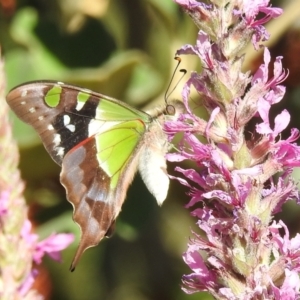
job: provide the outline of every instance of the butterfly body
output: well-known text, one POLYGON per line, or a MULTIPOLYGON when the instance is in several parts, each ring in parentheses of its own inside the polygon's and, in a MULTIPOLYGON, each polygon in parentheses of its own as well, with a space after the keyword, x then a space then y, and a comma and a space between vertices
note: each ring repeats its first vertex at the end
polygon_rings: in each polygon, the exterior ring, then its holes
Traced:
MULTIPOLYGON (((13 89, 7 96, 7 102, 19 118, 34 127, 40 136, 46 149, 55 162, 62 167, 60 178, 61 183, 66 189, 68 201, 74 206, 73 219, 80 226, 82 233, 81 240, 70 270, 74 270, 75 266, 83 252, 88 248, 96 245, 106 236, 110 235, 125 198, 128 187, 138 168, 144 181, 149 190, 161 205, 165 199, 168 191, 169 181, 166 171, 166 161, 164 157, 169 147, 163 128, 164 121, 171 116, 166 115, 165 108, 158 109, 154 115, 138 110, 120 101, 89 90, 58 82, 41 81, 24 84, 13 89)), ((178 113, 183 112, 183 105, 177 101, 178 113)))

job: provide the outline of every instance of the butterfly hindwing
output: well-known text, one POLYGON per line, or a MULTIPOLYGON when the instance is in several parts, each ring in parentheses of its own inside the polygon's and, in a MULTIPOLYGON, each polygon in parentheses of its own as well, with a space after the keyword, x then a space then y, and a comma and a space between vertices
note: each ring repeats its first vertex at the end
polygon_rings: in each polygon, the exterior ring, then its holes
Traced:
POLYGON ((97 245, 103 237, 107 235, 114 223, 120 211, 125 198, 125 194, 135 172, 140 149, 139 145, 143 136, 145 129, 145 125, 139 120, 125 121, 117 125, 113 126, 109 129, 96 135, 92 138, 86 140, 77 147, 75 147, 68 152, 64 158, 62 167, 61 178, 61 182, 66 189, 69 201, 72 202, 74 209, 74 219, 80 226, 82 233, 80 244, 72 263, 71 270, 74 268, 82 253, 88 248, 97 245))

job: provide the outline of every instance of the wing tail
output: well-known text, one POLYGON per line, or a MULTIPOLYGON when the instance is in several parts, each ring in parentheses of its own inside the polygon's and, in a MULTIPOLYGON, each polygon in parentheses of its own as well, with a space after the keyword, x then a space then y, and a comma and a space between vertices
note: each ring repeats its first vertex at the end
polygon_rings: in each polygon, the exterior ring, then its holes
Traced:
POLYGON ((80 243, 70 268, 71 271, 74 271, 75 267, 84 251, 89 248, 97 245, 107 234, 113 226, 115 220, 121 208, 116 205, 113 192, 110 188, 110 178, 96 163, 96 157, 94 143, 92 138, 77 148, 73 149, 66 154, 63 161, 60 179, 67 192, 67 199, 73 206, 73 219, 79 226, 82 233, 80 243))
POLYGON ((74 257, 70 267, 70 271, 73 272, 80 259, 82 255, 87 249, 95 246, 105 237, 109 237, 113 232, 114 228, 115 220, 110 221, 106 218, 112 215, 112 210, 107 207, 94 207, 91 214, 97 214, 103 218, 97 219, 91 218, 85 221, 79 220, 76 218, 76 214, 74 214, 74 220, 78 223, 81 228, 82 233, 79 245, 77 249, 74 257), (107 234, 109 231, 109 235, 107 234))

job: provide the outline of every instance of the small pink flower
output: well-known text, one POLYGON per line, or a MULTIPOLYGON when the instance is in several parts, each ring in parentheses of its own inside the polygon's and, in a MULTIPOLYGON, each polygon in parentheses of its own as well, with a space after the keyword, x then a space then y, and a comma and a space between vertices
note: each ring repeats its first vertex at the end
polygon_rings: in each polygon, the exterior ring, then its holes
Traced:
POLYGON ((61 251, 67 247, 74 241, 74 237, 73 234, 51 234, 50 236, 43 240, 37 243, 35 247, 33 259, 36 263, 40 264, 43 256, 46 254, 50 256, 53 260, 60 261, 61 261, 61 256, 60 251, 61 251))

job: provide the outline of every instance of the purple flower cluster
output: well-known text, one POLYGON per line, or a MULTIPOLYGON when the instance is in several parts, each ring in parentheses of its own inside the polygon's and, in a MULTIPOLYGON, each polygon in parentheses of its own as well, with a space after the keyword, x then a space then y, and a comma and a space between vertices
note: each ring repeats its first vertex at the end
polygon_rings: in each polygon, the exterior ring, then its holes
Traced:
POLYGON ((282 221, 277 222, 273 220, 274 214, 280 211, 283 204, 290 199, 299 200, 299 191, 291 176, 292 168, 300 166, 300 147, 294 143, 299 136, 298 129, 292 129, 289 137, 285 141, 281 137, 282 131, 286 129, 290 120, 289 114, 285 109, 270 121, 270 110, 272 106, 282 100, 286 89, 280 84, 287 76, 281 65, 281 57, 277 57, 274 62, 272 75, 269 74, 270 56, 268 49, 264 49, 264 63, 253 76, 242 72, 243 56, 242 51, 250 40, 257 50, 260 42, 266 40, 268 36, 263 24, 271 19, 280 15, 282 9, 269 7, 269 0, 237 0, 229 1, 211 0, 204 3, 193 0, 175 0, 191 17, 199 29, 196 45, 184 45, 176 54, 181 55, 195 55, 199 57, 202 68, 200 73, 193 72, 183 88, 182 95, 187 111, 177 122, 169 122, 164 126, 171 139, 178 132, 183 132, 183 138, 178 152, 168 154, 168 161, 191 160, 198 166, 194 169, 175 168, 183 175, 178 180, 189 188, 190 201, 186 206, 192 210, 192 215, 197 218, 197 224, 204 235, 194 232, 183 259, 193 273, 183 276, 184 291, 188 293, 207 291, 217 299, 300 299, 300 282, 298 274, 300 266, 300 234, 290 240, 288 229, 282 221), (194 90, 198 94, 200 103, 208 111, 209 119, 205 120, 195 115, 188 103, 194 90), (250 120, 256 124, 254 132, 247 134, 246 127, 250 120), (208 143, 202 143, 204 137, 208 143))

